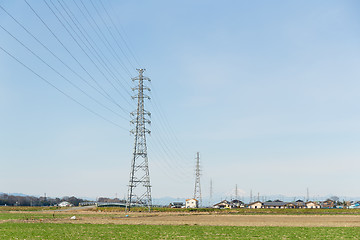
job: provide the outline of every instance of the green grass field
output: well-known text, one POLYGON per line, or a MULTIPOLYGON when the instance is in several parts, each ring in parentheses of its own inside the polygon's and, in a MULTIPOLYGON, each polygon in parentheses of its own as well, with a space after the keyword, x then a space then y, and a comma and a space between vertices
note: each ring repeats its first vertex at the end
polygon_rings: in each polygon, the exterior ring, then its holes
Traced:
POLYGON ((35 211, 50 210, 54 210, 61 209, 61 207, 40 207, 34 206, 36 207, 22 206, 0 206, 0 211, 35 211))
POLYGON ((315 227, 311 228, 301 227, 241 227, 207 226, 162 226, 140 225, 122 225, 100 224, 66 224, 44 223, 8 223, 0 223, 0 239, 305 239, 359 239, 360 233, 360 228, 345 228, 315 227))
POLYGON ((63 218, 69 217, 67 218, 69 218, 73 215, 69 214, 54 214, 54 215, 50 213, 8 213, 0 212, 0 220, 12 220, 10 219, 17 220, 33 220, 44 219, 63 218))

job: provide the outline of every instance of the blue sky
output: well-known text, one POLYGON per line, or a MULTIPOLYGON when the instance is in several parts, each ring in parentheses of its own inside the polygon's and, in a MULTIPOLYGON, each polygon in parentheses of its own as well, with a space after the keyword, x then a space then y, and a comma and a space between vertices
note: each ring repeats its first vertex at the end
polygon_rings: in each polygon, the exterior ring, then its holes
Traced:
MULTIPOLYGON (((293 196, 305 196, 307 186, 312 197, 330 194, 345 196, 360 196, 359 189, 355 187, 360 178, 358 173, 360 152, 359 75, 359 3, 355 1, 214 1, 108 1, 104 3, 142 67, 147 69, 145 75, 151 78, 152 99, 147 106, 153 114, 152 135, 148 138, 150 170, 154 198, 166 196, 188 197, 193 195, 195 152, 201 152, 203 196, 209 195, 209 182, 211 177, 216 195, 231 196, 236 183, 244 195, 249 195, 250 190, 261 195, 281 194, 293 196)), ((127 121, 104 109, 75 89, 0 29, 0 45, 72 97, 121 126, 116 127, 90 113, 55 90, 0 50, 0 127, 0 159, 2 168, 0 192, 17 192, 40 195, 46 192, 50 196, 74 195, 91 197, 125 195, 129 176, 133 139, 128 131, 131 127, 127 121)), ((68 48, 116 100, 129 111, 135 107, 126 90, 121 89, 122 96, 128 97, 130 104, 114 91, 103 76, 74 42, 43 2, 28 0, 68 48)), ((36 17, 24 1, 0 1, 1 5, 29 29, 57 55, 83 76, 87 77, 80 67, 59 44, 36 17)), ((87 92, 127 118, 125 114, 83 83, 30 37, 0 9, 0 23, 52 66, 83 88, 87 92)), ((101 48, 105 56, 115 68, 124 86, 130 90, 130 77, 105 47, 71 0, 67 2, 89 34, 101 48)), ((91 5, 87 0, 88 7, 118 54, 122 56, 120 51, 91 5)), ((119 42, 133 65, 137 65, 120 38, 119 42)), ((131 76, 137 76, 134 67, 123 57, 131 76)), ((106 18, 104 10, 99 13, 106 18)))

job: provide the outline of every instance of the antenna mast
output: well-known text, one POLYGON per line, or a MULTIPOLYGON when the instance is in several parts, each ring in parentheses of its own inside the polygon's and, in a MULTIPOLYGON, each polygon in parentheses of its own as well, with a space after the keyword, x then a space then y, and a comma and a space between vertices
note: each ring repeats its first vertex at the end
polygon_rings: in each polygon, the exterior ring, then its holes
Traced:
POLYGON ((137 98, 137 110, 131 113, 132 118, 131 123, 135 125, 135 128, 130 131, 135 136, 134 141, 134 149, 131 164, 130 178, 128 188, 128 193, 126 206, 126 210, 130 210, 131 206, 132 205, 148 206, 149 212, 152 204, 151 189, 148 163, 146 139, 146 134, 150 134, 150 130, 146 129, 146 124, 150 124, 151 122, 146 116, 150 117, 151 113, 144 109, 144 98, 150 99, 150 97, 144 94, 144 90, 150 91, 150 89, 143 84, 144 80, 150 81, 150 79, 143 76, 144 69, 136 69, 139 73, 138 77, 132 78, 132 81, 139 81, 138 85, 131 90, 137 92, 136 96, 132 96, 133 100, 137 98))

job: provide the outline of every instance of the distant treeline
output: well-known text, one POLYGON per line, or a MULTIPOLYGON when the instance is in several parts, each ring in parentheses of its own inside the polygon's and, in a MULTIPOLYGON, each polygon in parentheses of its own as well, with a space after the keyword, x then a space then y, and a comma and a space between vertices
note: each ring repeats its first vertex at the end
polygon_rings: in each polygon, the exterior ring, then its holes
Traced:
POLYGON ((66 201, 74 205, 74 206, 78 206, 80 202, 84 202, 89 201, 83 199, 77 198, 73 196, 72 197, 54 198, 43 197, 25 196, 19 196, 4 194, 0 194, 0 205, 17 206, 55 206, 60 203, 64 201, 66 201))

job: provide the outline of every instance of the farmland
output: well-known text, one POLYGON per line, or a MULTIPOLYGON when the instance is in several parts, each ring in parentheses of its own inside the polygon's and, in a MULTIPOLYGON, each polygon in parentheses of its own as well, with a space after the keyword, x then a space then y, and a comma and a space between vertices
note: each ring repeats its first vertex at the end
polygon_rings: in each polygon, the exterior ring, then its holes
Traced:
POLYGON ((122 225, 100 224, 64 224, 42 223, 4 223, 0 225, 0 238, 3 239, 59 239, 174 239, 178 238, 185 239, 282 239, 302 239, 306 238, 311 239, 356 239, 360 234, 360 228, 332 227, 243 227, 221 226, 197 226, 177 225, 173 226, 169 225, 122 225))
POLYGON ((260 239, 295 239, 300 238, 323 239, 356 239, 360 234, 360 213, 356 210, 345 210, 342 215, 337 208, 333 213, 329 209, 320 213, 318 211, 301 213, 297 211, 280 212, 276 209, 267 212, 255 211, 248 212, 224 211, 207 212, 203 211, 162 211, 144 212, 142 208, 137 211, 126 213, 120 208, 106 208, 68 209, 63 210, 46 208, 11 208, 1 207, 0 212, 0 239, 106 239, 172 239, 176 238, 193 239, 247 239, 251 238, 260 239), (75 220, 70 218, 76 216, 75 220))

